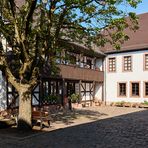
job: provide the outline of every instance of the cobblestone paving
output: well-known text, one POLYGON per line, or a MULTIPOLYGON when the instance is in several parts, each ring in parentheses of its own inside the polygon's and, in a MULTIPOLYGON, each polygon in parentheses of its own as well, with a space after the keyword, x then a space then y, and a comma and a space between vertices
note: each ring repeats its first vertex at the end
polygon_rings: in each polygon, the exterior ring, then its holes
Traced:
POLYGON ((108 111, 108 117, 111 117, 109 118, 105 117, 105 118, 101 120, 99 119, 92 122, 77 125, 46 132, 42 134, 32 137, 19 140, 17 139, 0 137, 0 148, 148 148, 148 110, 136 110, 132 109, 131 108, 129 112, 121 108, 114 112, 113 109, 115 108, 110 108, 105 113, 105 109, 104 112, 106 115, 108 111), (110 114, 110 113, 112 113, 112 118, 110 114))

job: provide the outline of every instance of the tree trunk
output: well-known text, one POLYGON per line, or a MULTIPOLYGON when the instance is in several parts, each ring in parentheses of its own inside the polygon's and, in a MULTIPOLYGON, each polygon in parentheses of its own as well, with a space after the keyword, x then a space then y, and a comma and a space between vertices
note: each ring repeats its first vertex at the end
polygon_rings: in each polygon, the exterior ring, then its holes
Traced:
POLYGON ((20 88, 19 91, 19 109, 18 124, 18 129, 23 130, 31 130, 32 128, 32 109, 31 100, 32 102, 31 97, 31 91, 29 89, 25 88, 20 88))

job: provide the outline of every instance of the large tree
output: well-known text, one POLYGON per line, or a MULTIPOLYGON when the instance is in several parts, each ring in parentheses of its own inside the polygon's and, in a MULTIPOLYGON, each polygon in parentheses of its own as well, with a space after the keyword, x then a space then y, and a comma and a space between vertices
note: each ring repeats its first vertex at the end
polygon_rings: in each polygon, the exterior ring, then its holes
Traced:
POLYGON ((118 49, 121 42, 128 39, 127 35, 123 33, 124 29, 128 27, 136 31, 138 22, 136 16, 133 12, 128 13, 123 10, 124 7, 132 7, 136 8, 137 4, 142 0, 0 0, 1 15, 0 20, 0 26, 1 40, 6 39, 7 43, 11 48, 8 52, 3 44, 0 49, 0 67, 5 74, 8 82, 12 84, 18 92, 19 96, 19 113, 18 128, 30 128, 32 124, 31 121, 31 92, 36 84, 37 84, 39 75, 44 67, 48 66, 52 69, 53 65, 55 65, 55 55, 59 51, 62 40, 69 40, 75 42, 79 42, 87 46, 91 47, 92 42, 100 46, 104 46, 108 42, 118 49), (124 5, 121 10, 119 6, 124 5))

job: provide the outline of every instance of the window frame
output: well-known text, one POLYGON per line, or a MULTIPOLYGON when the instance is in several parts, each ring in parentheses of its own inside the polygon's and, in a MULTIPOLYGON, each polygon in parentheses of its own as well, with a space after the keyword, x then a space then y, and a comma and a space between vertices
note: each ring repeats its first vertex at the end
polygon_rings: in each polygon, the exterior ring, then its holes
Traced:
MULTIPOLYGON (((116 57, 109 57, 108 60, 108 72, 111 73, 115 73, 117 69, 116 68, 117 68, 116 65, 116 57), (115 68, 114 72, 112 69, 110 72, 110 59, 115 59, 115 68)), ((112 68, 113 70, 113 66, 112 64, 112 68)))
POLYGON ((145 88, 146 85, 144 84, 148 83, 148 81, 144 81, 143 84, 143 91, 144 89, 143 96, 144 98, 148 98, 148 95, 146 95, 146 86, 145 88))
MULTIPOLYGON (((144 71, 148 71, 148 68, 146 68, 146 54, 148 57, 148 53, 145 53, 143 59, 144 60, 143 63, 143 67, 144 71)), ((148 63, 147 62, 147 64, 148 64, 148 63)))
POLYGON ((135 98, 139 98, 141 96, 140 91, 141 87, 140 86, 140 81, 134 81, 130 82, 130 97, 135 98), (139 95, 133 95, 132 92, 132 84, 134 83, 138 83, 139 85, 139 95))
POLYGON ((122 97, 126 98, 127 96, 127 82, 118 82, 117 85, 117 97, 121 97, 124 98, 122 97), (125 84, 125 88, 126 92, 125 95, 120 95, 120 84, 121 84, 124 83, 125 84))
POLYGON ((133 70, 133 59, 131 55, 125 55, 127 56, 123 56, 122 64, 123 62, 122 67, 122 71, 125 72, 132 72, 133 70), (128 67, 128 63, 129 64, 127 59, 127 70, 125 70, 125 57, 130 57, 131 59, 131 64, 130 68, 131 67, 129 71, 128 67))

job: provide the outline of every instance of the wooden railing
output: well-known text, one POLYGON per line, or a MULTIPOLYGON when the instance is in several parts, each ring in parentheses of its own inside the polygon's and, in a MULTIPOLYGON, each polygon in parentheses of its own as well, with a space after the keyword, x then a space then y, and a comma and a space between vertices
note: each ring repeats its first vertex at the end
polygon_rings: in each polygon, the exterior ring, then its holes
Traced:
POLYGON ((94 69, 81 68, 76 66, 64 65, 60 64, 62 65, 58 65, 58 66, 60 70, 60 77, 67 79, 81 80, 86 81, 92 81, 103 82, 104 78, 104 73, 103 71, 93 70, 94 69))

